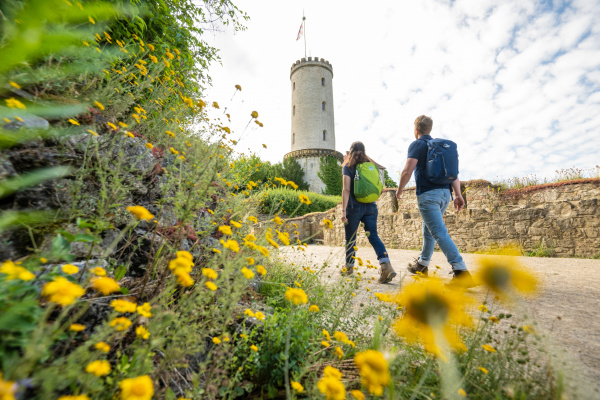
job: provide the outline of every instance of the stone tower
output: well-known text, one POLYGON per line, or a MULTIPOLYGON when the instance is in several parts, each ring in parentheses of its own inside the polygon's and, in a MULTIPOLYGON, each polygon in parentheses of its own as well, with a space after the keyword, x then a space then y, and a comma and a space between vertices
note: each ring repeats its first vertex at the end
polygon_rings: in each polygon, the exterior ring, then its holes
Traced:
POLYGON ((342 154, 335 150, 335 137, 332 83, 333 73, 331 64, 322 58, 308 57, 295 62, 292 66, 290 75, 292 96, 291 151, 283 158, 294 157, 302 167, 305 173, 304 180, 310 185, 310 191, 321 193, 325 186, 318 176, 321 157, 334 156, 341 162, 343 158, 342 154))

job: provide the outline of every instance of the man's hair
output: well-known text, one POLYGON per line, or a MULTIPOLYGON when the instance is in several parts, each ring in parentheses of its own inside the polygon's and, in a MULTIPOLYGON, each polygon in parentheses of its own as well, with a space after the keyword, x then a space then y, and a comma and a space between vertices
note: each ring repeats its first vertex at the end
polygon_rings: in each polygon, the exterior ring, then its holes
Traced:
POLYGON ((350 153, 347 158, 345 165, 347 165, 352 168, 355 168, 357 164, 367 162, 371 162, 371 159, 367 156, 365 151, 365 147, 363 143, 359 141, 352 143, 350 149, 350 153))
POLYGON ((418 117, 417 117, 414 123, 417 130, 419 134, 419 136, 423 135, 427 135, 430 134, 431 130, 432 130, 433 122, 431 118, 427 116, 423 115, 422 115, 418 117))

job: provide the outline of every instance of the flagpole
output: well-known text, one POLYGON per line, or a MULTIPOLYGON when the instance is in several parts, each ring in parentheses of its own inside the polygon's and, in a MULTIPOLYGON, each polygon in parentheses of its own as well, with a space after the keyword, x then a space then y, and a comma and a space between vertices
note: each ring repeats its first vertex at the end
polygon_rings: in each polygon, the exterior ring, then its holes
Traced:
POLYGON ((304 32, 303 36, 304 36, 305 53, 305 59, 306 57, 306 21, 306 17, 304 15, 304 9, 303 12, 303 20, 304 28, 304 32))

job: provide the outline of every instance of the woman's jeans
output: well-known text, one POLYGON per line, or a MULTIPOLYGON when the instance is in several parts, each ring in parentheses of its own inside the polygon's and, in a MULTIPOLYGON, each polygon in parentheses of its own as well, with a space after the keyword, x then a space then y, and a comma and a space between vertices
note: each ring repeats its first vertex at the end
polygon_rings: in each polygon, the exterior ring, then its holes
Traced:
POLYGON ((451 192, 447 189, 434 189, 421 194, 417 196, 418 207, 423 221, 422 227, 423 233, 423 246, 421 254, 418 261, 422 265, 429 266, 436 242, 444 254, 454 270, 466 270, 466 266, 461 256, 457 247, 451 238, 444 223, 443 216, 451 200, 451 192))
POLYGON ((361 221, 364 225, 364 229, 368 236, 369 241, 376 253, 378 259, 380 263, 389 262, 388 254, 384 245, 377 233, 377 223, 378 209, 375 203, 363 203, 355 205, 351 208, 347 208, 346 215, 348 222, 345 226, 346 250, 346 266, 354 266, 354 261, 355 252, 354 248, 356 241, 356 234, 361 221))

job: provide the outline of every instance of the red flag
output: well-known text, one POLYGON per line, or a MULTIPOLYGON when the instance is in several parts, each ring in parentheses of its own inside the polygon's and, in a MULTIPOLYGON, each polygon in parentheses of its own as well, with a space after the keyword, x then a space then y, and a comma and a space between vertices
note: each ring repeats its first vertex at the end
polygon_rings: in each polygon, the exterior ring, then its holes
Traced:
POLYGON ((302 37, 303 33, 303 26, 304 22, 302 22, 298 33, 296 41, 297 40, 298 40, 302 37))

